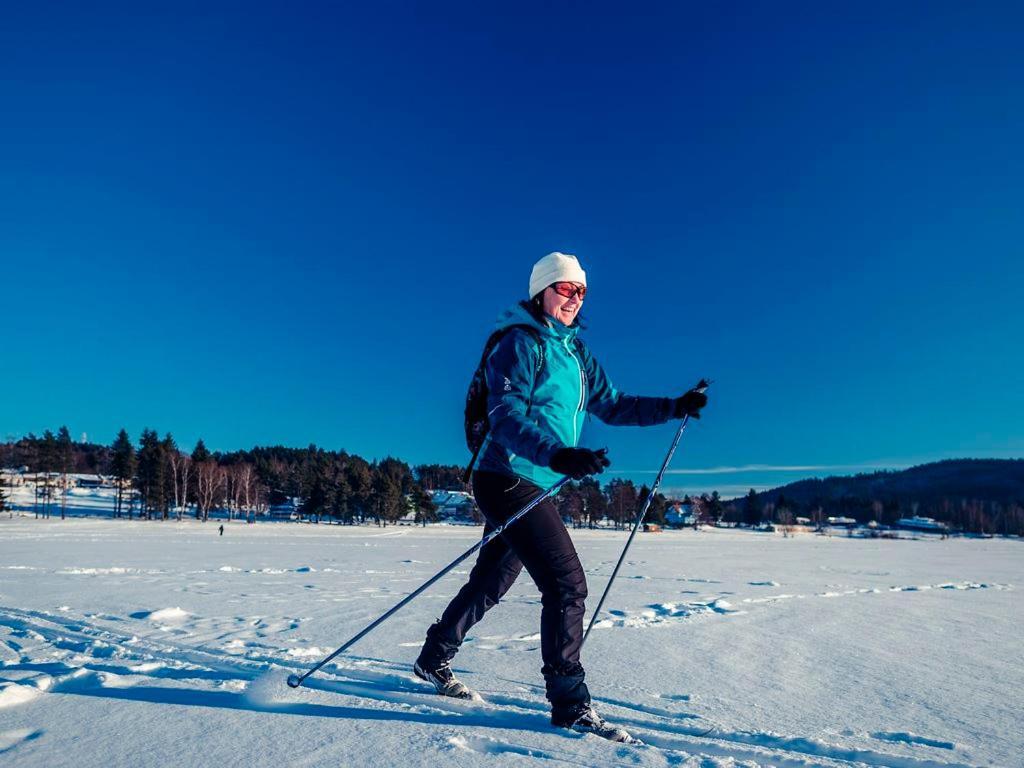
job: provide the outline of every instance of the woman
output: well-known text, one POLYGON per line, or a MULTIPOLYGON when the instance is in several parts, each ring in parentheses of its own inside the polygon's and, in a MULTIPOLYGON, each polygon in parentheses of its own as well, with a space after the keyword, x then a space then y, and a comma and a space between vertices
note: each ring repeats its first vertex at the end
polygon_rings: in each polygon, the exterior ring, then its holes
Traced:
MULTIPOLYGON (((614 425, 655 425, 687 414, 698 419, 707 396, 693 390, 677 398, 653 398, 619 393, 578 337, 578 315, 587 291, 586 275, 575 256, 554 252, 539 260, 532 269, 528 300, 508 310, 498 321, 498 329, 508 329, 486 359, 489 429, 472 482, 475 499, 486 520, 485 535, 566 474, 578 480, 610 466, 604 452, 577 447, 586 412, 614 425), (536 333, 514 326, 530 326, 536 333)), ((621 742, 630 738, 622 729, 608 727, 591 706, 580 655, 587 584, 575 548, 552 500, 548 498, 481 550, 467 582, 430 629, 413 671, 444 695, 470 699, 476 696, 451 673, 450 663, 470 628, 508 591, 524 566, 542 595, 541 628, 542 669, 554 725, 597 734, 621 742)))

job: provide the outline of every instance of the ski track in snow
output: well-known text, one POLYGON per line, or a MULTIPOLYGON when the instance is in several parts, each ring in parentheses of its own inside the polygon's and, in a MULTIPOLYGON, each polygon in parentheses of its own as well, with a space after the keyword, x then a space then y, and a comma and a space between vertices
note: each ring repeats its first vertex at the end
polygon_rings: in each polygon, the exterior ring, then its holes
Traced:
MULTIPOLYGON (((604 617, 594 623, 594 629, 624 628, 639 628, 669 624, 697 617, 716 616, 726 616, 745 613, 723 597, 685 602, 670 602, 650 604, 640 611, 630 611, 615 609, 604 609, 604 617)), ((743 604, 753 606, 795 599, 822 598, 828 599, 849 596, 907 592, 912 593, 938 589, 963 591, 982 589, 1006 590, 1012 587, 1004 584, 963 581, 924 585, 903 585, 884 588, 860 588, 820 592, 812 594, 778 594, 761 597, 740 598, 743 604)), ((539 642, 541 635, 535 633, 511 637, 492 635, 476 637, 470 635, 466 642, 476 642, 478 648, 490 650, 510 650, 523 647, 518 645, 525 642, 539 642)), ((752 586, 779 586, 776 581, 750 582, 752 586)), ((419 647, 421 640, 399 643, 403 647, 419 647)), ((698 581, 692 578, 685 581, 698 581)))
MULTIPOLYGON (((326 667, 325 674, 307 679, 306 688, 332 694, 327 703, 304 701, 310 692, 292 692, 284 686, 283 677, 327 650, 305 646, 281 650, 302 619, 259 617, 207 620, 174 607, 138 612, 125 617, 96 614, 77 616, 67 609, 58 613, 0 607, 0 707, 23 705, 44 695, 70 694, 157 703, 230 708, 330 718, 409 722, 458 727, 462 733, 445 737, 444 749, 492 756, 505 754, 582 766, 570 743, 564 750, 529 745, 535 733, 556 733, 571 740, 595 738, 553 729, 548 722, 548 707, 538 686, 514 694, 484 691, 485 704, 441 698, 412 675, 406 664, 386 660, 352 658, 326 667), (272 697, 249 695, 247 689, 267 673, 278 674, 272 697), (507 739, 476 732, 474 728, 509 735, 507 739)), ((595 702, 608 716, 646 742, 644 747, 608 746, 621 765, 634 764, 637 751, 658 751, 666 765, 801 768, 812 766, 875 766, 879 768, 971 768, 962 763, 844 746, 816 738, 724 729, 691 712, 671 708, 687 704, 689 696, 657 695, 667 706, 655 706, 604 696, 595 702)), ((613 626, 645 626, 697 615, 728 615, 732 610, 721 599, 705 603, 657 604, 635 616, 614 618, 613 626)), ((870 735, 879 741, 947 751, 956 747, 950 742, 899 732, 878 732, 870 735)), ((39 731, 0 732, 0 755, 38 737, 39 731)), ((961 584, 932 585, 944 589, 974 589, 988 586, 961 584)), ((535 642, 537 635, 514 638, 518 643, 535 642)))

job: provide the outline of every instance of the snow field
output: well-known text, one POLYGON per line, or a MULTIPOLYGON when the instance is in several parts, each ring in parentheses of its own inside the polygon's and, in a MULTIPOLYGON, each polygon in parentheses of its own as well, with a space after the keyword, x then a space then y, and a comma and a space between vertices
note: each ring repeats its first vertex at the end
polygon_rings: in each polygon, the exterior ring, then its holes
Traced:
MULTIPOLYGON (((285 686, 286 674, 305 671, 471 545, 481 529, 450 527, 376 529, 282 524, 228 525, 222 538, 210 524, 0 518, 0 764, 17 766, 300 765, 417 765, 726 766, 889 766, 903 768, 1024 765, 1020 718, 1023 543, 1003 540, 891 541, 764 536, 734 531, 673 532, 638 536, 583 656, 595 704, 606 717, 636 733, 648 746, 628 747, 550 728, 539 668, 539 595, 525 573, 507 597, 471 633, 453 666, 461 677, 485 696, 484 704, 441 699, 410 673, 423 633, 461 584, 471 564, 466 563, 296 691, 285 686)), ((625 541, 626 532, 573 531, 595 603, 625 541)))

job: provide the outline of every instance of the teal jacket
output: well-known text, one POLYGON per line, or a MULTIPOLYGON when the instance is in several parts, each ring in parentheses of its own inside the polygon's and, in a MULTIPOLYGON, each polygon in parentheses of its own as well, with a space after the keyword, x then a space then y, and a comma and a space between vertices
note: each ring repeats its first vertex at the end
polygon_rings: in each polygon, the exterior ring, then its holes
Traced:
POLYGON ((531 334, 521 329, 513 329, 504 335, 488 357, 485 372, 488 391, 489 430, 476 469, 521 477, 545 489, 561 478, 548 467, 551 457, 560 448, 578 446, 586 414, 592 413, 607 424, 644 426, 663 423, 672 418, 674 399, 634 396, 620 393, 582 342, 577 339, 578 326, 567 327, 553 319, 540 323, 524 305, 516 305, 500 316, 496 328, 500 329, 515 325, 529 325, 536 329, 544 342, 539 346, 531 334), (545 358, 539 366, 538 355, 543 352, 545 358))

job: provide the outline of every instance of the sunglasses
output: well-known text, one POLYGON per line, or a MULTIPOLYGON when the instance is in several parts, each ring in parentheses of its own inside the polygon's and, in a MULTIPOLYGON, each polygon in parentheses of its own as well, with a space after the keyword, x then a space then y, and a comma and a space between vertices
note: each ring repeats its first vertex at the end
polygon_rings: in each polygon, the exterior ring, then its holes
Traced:
POLYGON ((570 282, 556 282, 550 286, 553 290, 561 296, 568 298, 572 298, 574 296, 578 296, 581 301, 584 299, 587 292, 586 286, 580 285, 578 286, 570 282))

